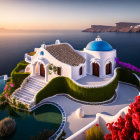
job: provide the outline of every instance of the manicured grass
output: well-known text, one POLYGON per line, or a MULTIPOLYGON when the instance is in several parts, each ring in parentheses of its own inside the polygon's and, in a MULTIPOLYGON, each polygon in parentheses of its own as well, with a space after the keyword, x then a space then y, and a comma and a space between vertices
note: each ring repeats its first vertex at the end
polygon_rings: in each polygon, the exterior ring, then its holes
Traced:
POLYGON ((12 93, 18 88, 19 88, 25 78, 31 74, 29 73, 21 72, 19 71, 25 69, 28 64, 27 62, 23 61, 22 61, 18 63, 16 67, 15 67, 11 73, 11 83, 15 84, 13 85, 15 86, 11 89, 11 93, 12 93))
POLYGON ((42 100, 48 97, 55 95, 55 94, 64 93, 68 94, 73 97, 80 100, 90 102, 98 102, 105 101, 111 98, 114 94, 118 84, 118 74, 115 79, 109 84, 103 87, 97 88, 86 88, 79 86, 72 81, 72 80, 67 77, 62 77, 64 76, 58 77, 57 77, 53 79, 37 94, 36 99, 36 104, 40 102, 42 100))

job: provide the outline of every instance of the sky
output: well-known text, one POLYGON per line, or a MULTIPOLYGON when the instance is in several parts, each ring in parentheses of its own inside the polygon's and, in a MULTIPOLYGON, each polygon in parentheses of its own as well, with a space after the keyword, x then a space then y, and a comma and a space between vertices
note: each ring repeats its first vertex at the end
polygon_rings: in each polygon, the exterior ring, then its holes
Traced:
POLYGON ((116 22, 140 22, 140 0, 0 0, 0 28, 13 29, 32 29, 30 30, 38 29, 42 30, 43 29, 50 30, 55 29, 77 29, 79 30, 87 28, 91 26, 91 24, 108 25, 115 25, 116 22))

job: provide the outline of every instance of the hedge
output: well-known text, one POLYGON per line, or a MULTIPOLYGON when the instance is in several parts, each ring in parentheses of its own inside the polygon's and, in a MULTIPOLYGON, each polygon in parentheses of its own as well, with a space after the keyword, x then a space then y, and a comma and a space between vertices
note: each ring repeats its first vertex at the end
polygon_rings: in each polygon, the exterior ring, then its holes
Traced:
POLYGON ((29 73, 21 72, 19 71, 25 69, 28 64, 27 62, 23 61, 22 61, 18 63, 16 67, 15 67, 11 73, 11 83, 15 84, 13 85, 15 86, 11 89, 11 93, 12 93, 18 88, 19 88, 25 78, 31 74, 29 73))
POLYGON ((67 77, 62 77, 64 76, 58 77, 57 77, 53 79, 37 94, 36 99, 36 104, 40 102, 42 100, 48 97, 55 95, 55 94, 64 93, 68 94, 73 97, 79 100, 90 102, 101 102, 110 99, 114 94, 118 84, 118 73, 116 77, 116 78, 109 84, 106 86, 98 88, 86 88, 79 86, 72 81, 72 80, 67 77))
POLYGON ((134 72, 126 68, 121 67, 121 68, 118 69, 119 74, 118 72, 119 76, 118 74, 119 80, 120 81, 132 84, 138 87, 139 89, 140 87, 140 82, 133 73, 134 72))

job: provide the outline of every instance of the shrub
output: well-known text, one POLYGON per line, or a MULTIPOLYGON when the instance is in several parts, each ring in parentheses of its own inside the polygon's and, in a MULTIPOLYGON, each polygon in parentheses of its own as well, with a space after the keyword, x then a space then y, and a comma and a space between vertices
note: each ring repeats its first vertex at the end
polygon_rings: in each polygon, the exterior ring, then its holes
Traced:
POLYGON ((18 102, 17 105, 17 107, 21 109, 25 109, 28 110, 27 106, 20 102, 18 102))
POLYGON ((4 102, 6 100, 4 94, 0 95, 0 103, 4 102))
POLYGON ((129 70, 133 73, 135 73, 140 76, 140 69, 128 63, 127 63, 120 61, 119 62, 119 58, 115 58, 116 64, 117 66, 128 69, 129 70))
POLYGON ((27 62, 23 61, 21 61, 21 63, 20 61, 11 73, 11 83, 14 84, 14 87, 12 88, 10 93, 12 93, 18 88, 19 88, 23 81, 27 76, 29 76, 30 73, 19 72, 21 71, 19 70, 25 69, 28 64, 27 62))
POLYGON ((54 131, 52 130, 48 130, 44 129, 44 131, 39 133, 39 134, 36 139, 33 135, 31 138, 31 140, 49 140, 49 139, 54 133, 54 131))
POLYGON ((86 140, 104 140, 104 135, 101 130, 101 127, 97 124, 95 125, 86 131, 86 140))
POLYGON ((114 95, 116 87, 117 87, 118 81, 118 77, 117 75, 113 82, 103 87, 97 88, 86 88, 79 86, 72 81, 72 80, 67 77, 60 76, 62 77, 57 77, 53 79, 37 94, 36 99, 36 104, 38 103, 45 98, 52 96, 56 94, 62 93, 66 93, 77 99, 90 102, 99 102, 104 101, 109 99, 114 95))
POLYGON ((135 85, 139 87, 140 87, 140 82, 133 73, 132 71, 126 68, 122 68, 124 67, 118 69, 119 78, 119 81, 121 81, 135 85))
POLYGON ((16 126, 15 120, 12 119, 8 117, 0 121, 0 137, 3 137, 11 135, 15 130, 16 126))
POLYGON ((123 118, 120 116, 117 121, 118 122, 107 123, 108 129, 112 132, 109 134, 105 135, 105 139, 108 140, 113 140, 111 139, 118 140, 125 140, 129 139, 132 140, 132 139, 136 140, 140 140, 140 96, 136 96, 135 98, 135 102, 134 103, 129 105, 130 108, 128 109, 128 113, 126 114, 124 118, 123 118))

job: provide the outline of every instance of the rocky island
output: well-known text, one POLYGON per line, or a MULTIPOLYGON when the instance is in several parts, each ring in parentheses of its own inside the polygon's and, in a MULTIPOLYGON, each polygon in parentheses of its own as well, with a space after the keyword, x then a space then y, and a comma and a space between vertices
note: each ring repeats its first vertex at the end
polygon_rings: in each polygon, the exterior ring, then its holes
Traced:
POLYGON ((116 26, 112 26, 100 25, 91 25, 91 27, 84 30, 81 32, 140 32, 140 23, 136 23, 124 22, 118 22, 120 23, 116 23, 116 26))

